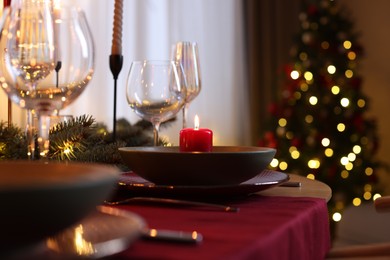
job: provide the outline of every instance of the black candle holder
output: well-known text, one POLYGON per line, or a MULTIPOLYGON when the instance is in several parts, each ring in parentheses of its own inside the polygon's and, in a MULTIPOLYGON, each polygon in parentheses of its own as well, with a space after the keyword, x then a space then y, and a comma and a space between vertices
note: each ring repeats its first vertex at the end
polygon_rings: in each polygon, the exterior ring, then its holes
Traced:
POLYGON ((110 69, 113 75, 114 83, 114 102, 113 107, 114 105, 113 112, 113 133, 112 137, 114 142, 116 139, 116 117, 117 89, 117 80, 122 68, 123 64, 123 56, 120 54, 113 54, 109 56, 109 61, 110 69))

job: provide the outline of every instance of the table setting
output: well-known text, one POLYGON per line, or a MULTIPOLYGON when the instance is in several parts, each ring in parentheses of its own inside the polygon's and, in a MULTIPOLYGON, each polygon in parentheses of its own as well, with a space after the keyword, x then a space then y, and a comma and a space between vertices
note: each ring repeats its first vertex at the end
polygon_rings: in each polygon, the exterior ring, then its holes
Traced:
MULTIPOLYGON (((12 224, 11 229, 3 228, 7 235, 3 240, 2 256, 6 259, 92 259, 100 258, 111 259, 150 259, 163 257, 167 259, 192 259, 205 258, 252 259, 256 257, 263 259, 312 259, 322 258, 330 247, 330 243, 326 203, 330 195, 329 187, 322 183, 293 175, 266 169, 267 164, 261 161, 269 162, 273 157, 260 148, 251 148, 251 152, 262 159, 257 162, 258 171, 246 176, 247 180, 224 180, 225 171, 214 172, 219 178, 207 184, 208 175, 202 175, 195 186, 188 182, 172 184, 168 181, 148 180, 133 172, 124 172, 110 165, 47 163, 36 161, 0 163, 1 173, 0 199, 6 212, 10 212, 10 216, 2 217, 1 223, 12 224), (310 189, 325 190, 316 197, 310 194, 310 189), (48 230, 48 223, 54 223, 54 227, 48 230), (302 193, 294 196, 295 189, 302 193), (27 234, 34 235, 29 240, 27 234), (29 221, 24 220, 27 213, 29 221), (70 180, 65 182, 64 175, 70 180)), ((249 147, 232 150, 231 146, 227 152, 217 148, 210 152, 185 152, 185 155, 211 153, 233 160, 229 156, 248 152, 249 147)), ((178 148, 173 147, 168 156, 177 156, 178 148)), ((241 170, 234 169, 236 174, 241 173, 250 164, 244 163, 241 170)), ((172 171, 170 177, 174 181, 177 172, 172 171)), ((181 164, 173 164, 181 169, 181 164)), ((144 163, 151 164, 147 159, 144 163)), ((197 169, 196 164, 191 167, 197 169)), ((197 164, 202 165, 201 160, 197 164)))
MULTIPOLYGON (((81 94, 95 73, 93 39, 83 12, 72 7, 59 5, 56 1, 13 0, 10 7, 4 9, 1 39, 0 83, 11 101, 25 109, 27 114, 26 141, 27 160, 0 160, 0 200, 2 205, 0 259, 200 259, 322 259, 331 247, 326 203, 332 194, 326 184, 270 169, 276 150, 268 147, 214 145, 212 129, 201 126, 198 114, 194 119, 194 127, 189 127, 188 118, 189 105, 199 94, 202 87, 198 46, 196 42, 180 41, 171 45, 170 60, 141 60, 132 62, 128 74, 124 93, 131 110, 142 119, 153 126, 153 146, 124 146, 116 149, 122 163, 118 165, 91 161, 53 160, 49 156, 53 149, 49 138, 52 118, 60 116, 59 111, 69 105, 81 94), (182 128, 178 134, 179 145, 164 146, 159 135, 160 125, 176 117, 182 111, 182 128)), ((114 80, 114 100, 117 96, 117 82, 123 63, 121 36, 123 0, 115 0, 113 40, 109 64, 114 80)), ((114 101, 112 142, 117 141, 116 110, 114 101)), ((64 153, 73 153, 70 145, 64 153)))
MULTIPOLYGON (((303 259, 321 258, 327 251, 330 245, 326 201, 327 197, 322 194, 317 198, 304 193, 306 189, 310 191, 312 182, 324 188, 325 184, 291 175, 286 179, 271 183, 267 181, 258 183, 266 186, 255 192, 223 192, 221 197, 216 186, 211 186, 212 192, 207 192, 207 197, 198 196, 206 186, 197 186, 193 192, 168 194, 163 191, 153 194, 143 191, 142 196, 122 187, 121 177, 130 173, 123 173, 113 167, 103 168, 94 166, 90 170, 89 182, 85 182, 85 172, 73 170, 74 164, 67 169, 53 163, 41 165, 51 167, 49 173, 35 166, 36 174, 55 175, 57 179, 53 178, 40 185, 32 194, 41 193, 44 186, 48 190, 44 200, 30 194, 31 208, 18 201, 20 191, 14 191, 10 212, 20 211, 24 219, 26 212, 36 211, 37 219, 33 218, 25 224, 37 226, 38 230, 47 230, 47 223, 55 223, 55 229, 47 237, 33 229, 20 226, 21 220, 2 219, 1 223, 14 223, 20 225, 12 227, 12 232, 19 231, 11 245, 17 248, 17 254, 12 254, 2 249, 2 256, 11 259, 94 259, 98 258, 119 259, 143 259, 160 258, 163 254, 165 259, 197 259, 201 257, 212 258, 249 259, 255 257, 262 259, 288 259, 297 257, 303 259), (56 180, 63 185, 63 171, 69 170, 82 179, 77 182, 68 182, 69 189, 59 189, 54 185, 56 180), (39 237, 33 237, 32 244, 20 245, 20 237, 25 237, 27 230, 39 237), (292 189, 298 189, 303 193, 298 197, 285 195, 292 189), (53 201, 54 190, 62 193, 62 201, 53 201), (290 178, 301 183, 301 187, 289 187, 290 178), (74 205, 76 195, 78 203, 84 203, 83 211, 74 205), (286 191, 267 195, 261 192, 271 192, 276 189, 282 189, 286 191), (57 210, 68 223, 61 225, 57 210), (97 184, 99 179, 104 179, 103 188, 98 189, 97 184), (69 212, 77 212, 75 219, 71 219, 69 212), (85 196, 94 201, 79 201, 85 196), (63 170, 52 171, 55 166, 63 170), (46 200, 54 205, 44 204, 46 200), (76 194, 78 188, 82 194, 76 194), (84 186, 92 186, 89 190, 84 186), (74 196, 65 195, 70 193, 74 196)), ((27 193, 26 183, 31 184, 34 175, 27 171, 22 175, 25 179, 23 191, 27 193)), ((16 165, 20 166, 20 162, 2 169, 1 173, 9 171, 16 165)), ((11 198, 0 193, 0 200, 11 198)), ((15 169, 14 173, 20 173, 20 169, 15 169)), ((18 180, 16 174, 13 181, 18 180)), ((20 180, 16 185, 21 186, 20 180)), ((81 164, 85 168, 90 166, 81 164)))

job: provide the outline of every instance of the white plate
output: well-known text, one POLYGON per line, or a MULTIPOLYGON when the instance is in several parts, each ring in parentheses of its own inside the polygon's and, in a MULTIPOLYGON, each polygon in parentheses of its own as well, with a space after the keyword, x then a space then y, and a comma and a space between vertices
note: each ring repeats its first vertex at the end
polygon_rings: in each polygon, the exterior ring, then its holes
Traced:
POLYGON ((204 197, 206 198, 211 196, 216 197, 226 197, 227 196, 232 197, 243 196, 263 190, 279 185, 289 180, 289 176, 285 173, 269 170, 265 170, 256 176, 238 185, 233 185, 193 186, 180 186, 158 185, 155 184, 146 180, 132 172, 123 174, 120 178, 118 185, 118 191, 119 195, 149 196, 172 197, 204 197))
POLYGON ((101 258, 118 253, 128 248, 130 244, 138 238, 146 227, 145 221, 139 216, 133 213, 110 207, 102 206, 98 206, 97 210, 75 225, 54 236, 47 239, 46 245, 48 249, 58 254, 60 258, 70 259, 75 256, 82 256, 86 258, 101 258))

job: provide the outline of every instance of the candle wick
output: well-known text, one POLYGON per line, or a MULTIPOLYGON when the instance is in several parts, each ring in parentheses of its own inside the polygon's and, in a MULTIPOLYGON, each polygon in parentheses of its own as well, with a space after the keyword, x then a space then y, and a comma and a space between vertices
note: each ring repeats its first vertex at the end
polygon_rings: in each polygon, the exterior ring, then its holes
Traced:
POLYGON ((196 115, 194 121, 194 130, 199 130, 200 122, 199 124, 199 119, 198 115, 196 115))

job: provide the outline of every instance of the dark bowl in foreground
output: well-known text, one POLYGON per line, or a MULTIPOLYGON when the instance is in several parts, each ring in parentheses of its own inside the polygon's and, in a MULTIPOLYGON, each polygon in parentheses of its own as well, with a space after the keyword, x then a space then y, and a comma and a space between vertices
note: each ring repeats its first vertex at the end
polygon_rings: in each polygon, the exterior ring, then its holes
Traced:
POLYGON ((158 185, 192 186, 197 185, 237 185, 257 175, 268 166, 276 153, 276 149, 261 147, 231 146, 214 146, 212 152, 180 152, 178 147, 128 147, 118 148, 124 162, 130 169, 140 176, 158 185))
POLYGON ((0 203, 1 207, 0 222, 0 258, 28 248, 33 245, 80 220, 107 198, 114 189, 119 176, 119 170, 114 167, 96 164, 62 163, 49 163, 25 161, 9 161, 0 163, 0 203))

